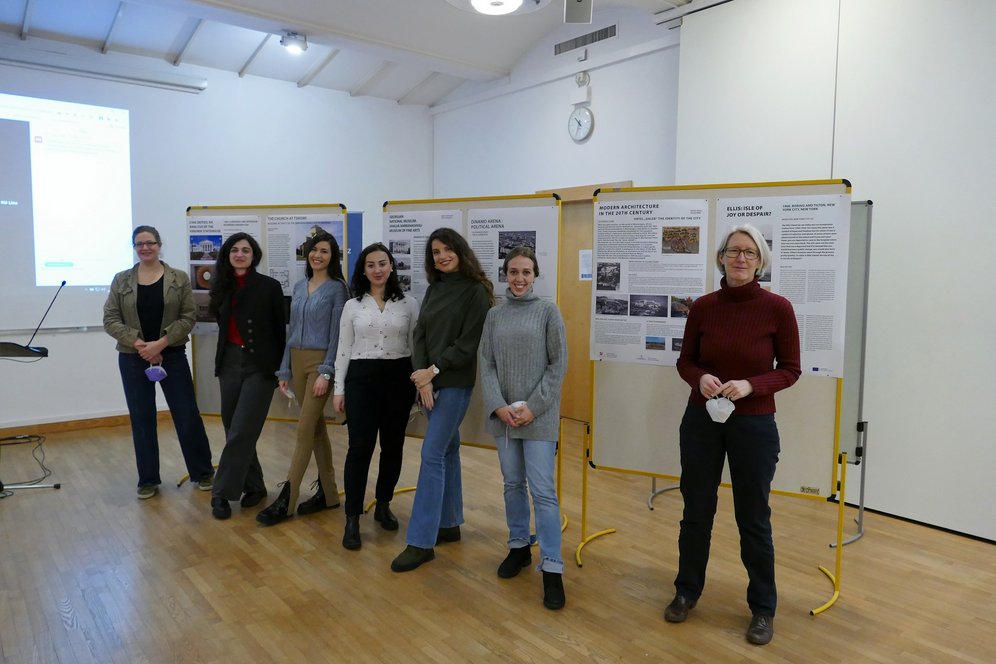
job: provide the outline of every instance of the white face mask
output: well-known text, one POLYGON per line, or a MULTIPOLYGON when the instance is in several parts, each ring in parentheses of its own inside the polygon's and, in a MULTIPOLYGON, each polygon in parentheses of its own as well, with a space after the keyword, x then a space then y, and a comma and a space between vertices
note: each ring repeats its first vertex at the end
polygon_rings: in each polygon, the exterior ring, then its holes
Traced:
POLYGON ((718 423, 725 423, 734 410, 736 405, 726 397, 719 397, 707 401, 706 408, 712 420, 718 423))

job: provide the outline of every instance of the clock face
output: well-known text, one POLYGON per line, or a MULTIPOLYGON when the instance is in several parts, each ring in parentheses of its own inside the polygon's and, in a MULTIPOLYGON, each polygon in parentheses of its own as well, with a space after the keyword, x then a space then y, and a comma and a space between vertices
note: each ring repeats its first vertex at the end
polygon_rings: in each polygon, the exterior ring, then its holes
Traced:
POLYGON ((588 138, 592 134, 594 118, 592 112, 588 107, 582 106, 578 106, 571 112, 568 123, 568 130, 569 134, 574 141, 580 142, 588 138))

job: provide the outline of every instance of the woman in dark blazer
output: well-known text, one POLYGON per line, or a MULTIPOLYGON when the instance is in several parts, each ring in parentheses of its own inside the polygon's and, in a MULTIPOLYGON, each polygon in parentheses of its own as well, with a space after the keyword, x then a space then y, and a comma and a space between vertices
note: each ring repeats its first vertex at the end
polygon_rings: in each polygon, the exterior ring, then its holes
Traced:
POLYGON ((230 500, 240 500, 242 507, 253 507, 266 497, 266 489, 256 451, 256 443, 265 421, 277 382, 274 373, 280 367, 286 334, 283 290, 277 281, 255 271, 263 255, 256 240, 242 231, 229 237, 223 245, 217 261, 210 294, 210 311, 216 316, 219 327, 215 366, 221 389, 221 413, 226 435, 226 441, 215 478, 211 503, 213 517, 225 520, 231 516, 230 500))

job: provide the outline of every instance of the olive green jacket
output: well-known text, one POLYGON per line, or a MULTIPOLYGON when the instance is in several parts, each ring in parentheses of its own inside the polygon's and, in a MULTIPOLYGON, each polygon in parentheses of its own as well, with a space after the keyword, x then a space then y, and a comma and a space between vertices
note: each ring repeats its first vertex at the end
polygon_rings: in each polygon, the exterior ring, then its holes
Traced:
MULTIPOLYGON (((132 268, 115 274, 103 312, 103 326, 106 332, 118 341, 116 348, 119 352, 136 353, 134 342, 142 337, 137 307, 137 277, 138 263, 132 268)), ((195 322, 195 307, 189 278, 185 271, 172 268, 163 262, 164 311, 160 334, 167 336, 169 347, 184 346, 189 339, 189 334, 195 322)))

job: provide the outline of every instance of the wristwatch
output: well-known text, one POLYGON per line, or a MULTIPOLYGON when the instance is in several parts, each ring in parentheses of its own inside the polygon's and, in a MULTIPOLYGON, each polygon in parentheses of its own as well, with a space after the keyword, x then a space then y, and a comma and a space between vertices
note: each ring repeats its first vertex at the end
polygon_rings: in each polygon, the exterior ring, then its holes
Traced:
POLYGON ((429 367, 429 368, 435 376, 440 374, 440 369, 434 364, 429 367))
POLYGON ((322 373, 321 372, 320 377, 325 379, 326 381, 330 381, 332 376, 328 373, 322 373))

